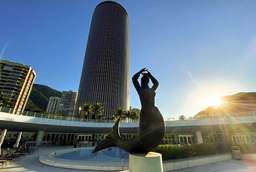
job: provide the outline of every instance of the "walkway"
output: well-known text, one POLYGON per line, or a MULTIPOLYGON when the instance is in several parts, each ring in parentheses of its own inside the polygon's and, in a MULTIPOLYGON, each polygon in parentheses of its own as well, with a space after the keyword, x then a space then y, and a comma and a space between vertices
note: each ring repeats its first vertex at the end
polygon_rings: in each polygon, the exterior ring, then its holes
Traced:
POLYGON ((201 166, 184 169, 180 170, 170 171, 168 172, 256 172, 256 163, 254 162, 250 162, 235 160, 229 160, 231 161, 227 161, 210 164, 201 166))
MULTIPOLYGON (((58 168, 53 167, 41 164, 38 160, 38 156, 47 154, 55 150, 62 149, 66 147, 50 147, 46 148, 42 148, 39 150, 29 155, 18 157, 15 161, 11 162, 10 161, 6 169, 0 169, 0 172, 85 172, 85 171, 77 170, 66 169, 58 168)), ((67 147, 65 148, 69 148, 71 147, 67 147)), ((86 171, 87 172, 89 172, 90 171, 86 171)))
MULTIPOLYGON (((57 168, 41 164, 38 160, 38 156, 41 155, 45 155, 56 150, 61 149, 70 148, 70 146, 68 147, 45 147, 29 155, 23 156, 18 158, 14 161, 9 163, 6 169, 0 169, 0 172, 90 172, 88 171, 76 170, 57 168)), ((232 160, 228 161, 211 164, 205 165, 202 166, 189 168, 180 170, 170 171, 168 172, 256 172, 256 165, 255 161, 253 162, 245 161, 232 160)))

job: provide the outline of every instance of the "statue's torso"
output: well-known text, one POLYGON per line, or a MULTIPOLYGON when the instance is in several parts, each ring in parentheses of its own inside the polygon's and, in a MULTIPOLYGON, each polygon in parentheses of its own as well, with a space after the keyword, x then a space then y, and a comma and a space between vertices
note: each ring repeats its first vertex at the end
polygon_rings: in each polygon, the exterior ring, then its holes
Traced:
POLYGON ((150 107, 155 106, 155 91, 154 91, 150 89, 142 89, 141 91, 140 89, 139 95, 141 103, 142 109, 145 109, 150 107))
POLYGON ((141 106, 140 121, 139 136, 144 147, 153 147, 159 144, 161 141, 164 135, 165 130, 163 117, 158 109, 155 105, 154 98, 155 100, 155 93, 153 90, 149 89, 145 89, 140 91, 140 97, 142 108, 141 106))

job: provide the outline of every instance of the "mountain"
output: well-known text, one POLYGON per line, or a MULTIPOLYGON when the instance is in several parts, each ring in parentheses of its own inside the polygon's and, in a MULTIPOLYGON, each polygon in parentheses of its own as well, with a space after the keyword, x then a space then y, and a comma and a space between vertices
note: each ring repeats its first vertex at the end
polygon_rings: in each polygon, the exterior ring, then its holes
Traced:
POLYGON ((51 96, 55 96, 59 97, 61 96, 61 92, 50 87, 44 85, 38 84, 34 84, 28 101, 27 105, 25 109, 25 111, 31 111, 42 112, 46 111, 47 106, 49 99, 51 96))
POLYGON ((250 114, 254 112, 256 112, 256 92, 241 92, 236 94, 223 97, 222 100, 223 103, 220 106, 216 107, 209 107, 201 111, 195 115, 195 118, 206 118, 211 117, 230 116, 245 116, 250 114))

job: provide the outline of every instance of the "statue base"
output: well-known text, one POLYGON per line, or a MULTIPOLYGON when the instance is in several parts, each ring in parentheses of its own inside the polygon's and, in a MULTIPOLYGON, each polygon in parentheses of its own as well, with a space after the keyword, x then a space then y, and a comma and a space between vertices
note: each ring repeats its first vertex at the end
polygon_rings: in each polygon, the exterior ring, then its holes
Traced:
POLYGON ((163 172, 162 154, 154 152, 150 152, 145 155, 146 154, 129 154, 129 172, 163 172))

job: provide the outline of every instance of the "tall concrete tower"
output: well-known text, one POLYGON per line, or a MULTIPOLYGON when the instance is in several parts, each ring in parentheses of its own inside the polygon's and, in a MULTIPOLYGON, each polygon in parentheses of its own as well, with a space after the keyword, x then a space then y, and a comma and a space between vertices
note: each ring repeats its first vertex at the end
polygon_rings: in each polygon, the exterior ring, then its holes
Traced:
POLYGON ((110 1, 106 1, 97 5, 92 17, 89 36, 88 40, 80 83, 77 104, 79 108, 84 103, 93 103, 98 102, 103 104, 104 108, 103 119, 111 119, 118 108, 121 108, 127 111, 129 104, 128 105, 129 93, 129 51, 128 20, 128 16, 126 10, 118 3, 110 1))

